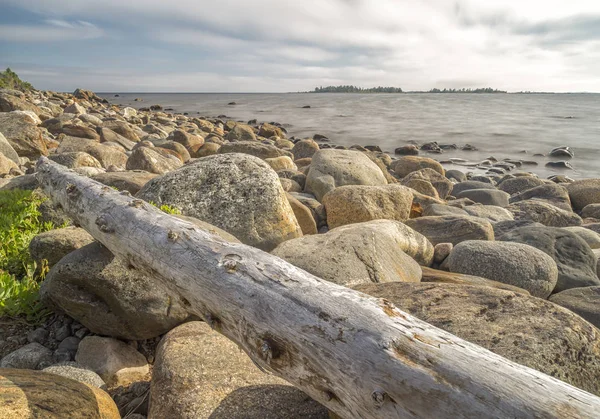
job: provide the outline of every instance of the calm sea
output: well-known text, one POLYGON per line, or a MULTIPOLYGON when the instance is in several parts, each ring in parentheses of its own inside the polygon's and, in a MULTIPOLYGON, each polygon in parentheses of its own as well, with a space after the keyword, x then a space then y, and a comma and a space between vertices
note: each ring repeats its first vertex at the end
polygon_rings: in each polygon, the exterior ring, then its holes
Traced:
POLYGON ((574 178, 600 177, 600 94, 535 94, 529 95, 507 94, 297 94, 151 94, 107 93, 101 95, 112 103, 140 108, 155 104, 191 115, 212 116, 223 115, 238 120, 252 120, 283 123, 291 136, 310 137, 316 133, 326 135, 333 143, 344 145, 378 145, 385 151, 393 153, 395 148, 413 141, 421 144, 430 141, 461 146, 467 143, 477 147, 478 151, 447 150, 442 154, 421 154, 440 160, 455 158, 477 161, 493 156, 499 160, 507 158, 536 161, 539 165, 522 167, 543 176, 561 172, 574 178), (548 161, 557 159, 533 156, 537 153, 547 154, 553 147, 571 146, 576 156, 570 161, 575 170, 550 169, 544 166, 548 161))

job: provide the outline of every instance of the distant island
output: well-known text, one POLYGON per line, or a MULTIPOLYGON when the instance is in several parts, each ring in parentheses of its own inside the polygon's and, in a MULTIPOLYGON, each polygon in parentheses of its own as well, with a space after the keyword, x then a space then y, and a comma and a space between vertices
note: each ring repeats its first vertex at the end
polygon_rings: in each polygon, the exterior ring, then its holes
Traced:
POLYGON ((461 93, 476 94, 483 93, 487 94, 494 93, 509 93, 506 91, 495 89, 489 87, 485 88, 479 88, 473 89, 469 88, 455 89, 448 89, 446 88, 442 89, 434 88, 428 91, 412 91, 404 92, 400 87, 378 87, 366 88, 350 85, 341 85, 339 86, 316 87, 313 91, 309 91, 308 93, 441 93, 439 94, 448 93, 461 93))

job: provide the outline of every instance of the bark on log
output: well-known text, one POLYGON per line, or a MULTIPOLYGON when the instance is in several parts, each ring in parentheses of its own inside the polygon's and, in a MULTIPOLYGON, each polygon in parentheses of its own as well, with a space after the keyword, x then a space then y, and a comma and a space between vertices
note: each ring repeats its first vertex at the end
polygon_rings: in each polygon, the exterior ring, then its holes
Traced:
POLYGON ((39 182, 48 195, 85 229, 114 253, 173 287, 191 312, 203 318, 214 328, 236 343, 261 367, 285 379, 344 418, 597 418, 600 412, 600 398, 532 369, 519 365, 404 313, 384 299, 377 299, 318 278, 256 248, 226 242, 181 220, 163 213, 149 204, 79 175, 42 157, 37 166, 39 182))

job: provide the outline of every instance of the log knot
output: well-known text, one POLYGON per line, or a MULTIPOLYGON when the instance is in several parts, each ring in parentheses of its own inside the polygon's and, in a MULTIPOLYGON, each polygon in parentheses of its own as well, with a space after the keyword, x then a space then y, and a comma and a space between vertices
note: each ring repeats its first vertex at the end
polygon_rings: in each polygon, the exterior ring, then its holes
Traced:
POLYGON ((100 215, 96 220, 95 223, 98 227, 101 232, 108 233, 112 233, 114 232, 114 228, 110 227, 108 221, 104 215, 100 215))
POLYGON ((170 241, 175 241, 179 237, 177 232, 173 231, 174 230, 169 230, 167 236, 170 241))
POLYGON ((385 392, 381 390, 375 390, 371 395, 371 397, 376 407, 380 407, 384 404, 386 396, 385 392))

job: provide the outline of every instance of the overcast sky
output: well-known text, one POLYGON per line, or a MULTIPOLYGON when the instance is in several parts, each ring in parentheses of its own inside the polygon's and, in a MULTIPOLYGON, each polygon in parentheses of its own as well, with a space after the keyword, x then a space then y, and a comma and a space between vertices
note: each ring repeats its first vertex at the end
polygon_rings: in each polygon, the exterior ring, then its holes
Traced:
POLYGON ((365 87, 382 85, 414 90, 434 88, 491 87, 512 91, 600 91, 600 0, 259 0, 92 0, 0 0, 0 67, 9 66, 39 89, 71 91, 78 87, 109 92, 278 92, 310 90, 319 85, 353 84, 365 87))

